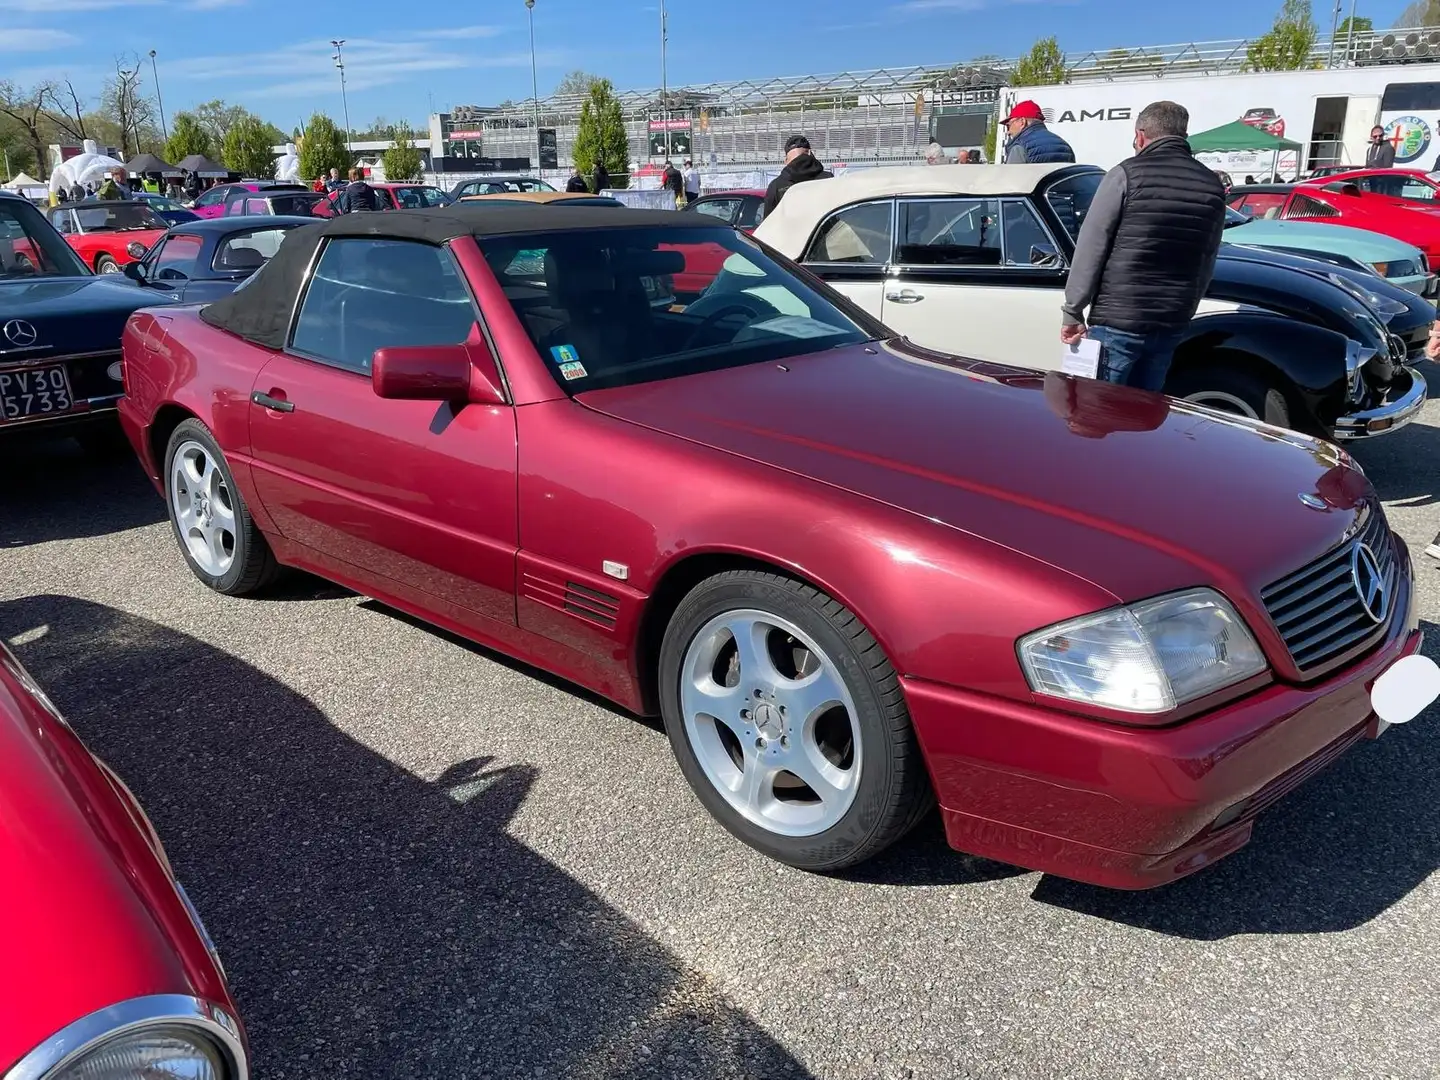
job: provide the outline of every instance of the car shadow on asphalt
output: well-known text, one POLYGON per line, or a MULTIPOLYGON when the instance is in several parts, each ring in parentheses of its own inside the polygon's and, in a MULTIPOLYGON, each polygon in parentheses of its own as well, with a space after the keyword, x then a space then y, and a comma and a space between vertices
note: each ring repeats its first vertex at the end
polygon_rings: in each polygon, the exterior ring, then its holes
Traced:
POLYGON ((585 886, 507 834, 508 824, 536 778, 534 768, 478 756, 427 782, 345 735, 305 698, 242 660, 181 633, 106 606, 65 596, 47 595, 0 603, 0 631, 91 747, 124 777, 155 822, 176 868, 218 944, 252 1042, 256 1077, 580 1077, 805 1077, 811 1075, 737 1006, 585 886))
MULTIPOLYGON (((1411 723, 1389 729, 1379 740, 1361 744, 1258 819, 1250 845, 1211 868, 1157 890, 1117 893, 1046 876, 1036 885, 1034 900, 1169 935, 1210 941, 1239 934, 1296 934, 1346 931, 1374 919, 1426 881, 1440 864, 1440 705, 1436 705, 1411 723)), ((1440 662, 1440 624, 1421 621, 1426 635, 1425 654, 1440 662)))
MULTIPOLYGON (((1428 506, 1440 501, 1440 428, 1428 423, 1413 423, 1398 431, 1379 437, 1348 444, 1347 448, 1361 465, 1388 503, 1397 503, 1413 506, 1428 506)), ((1431 380, 1440 384, 1440 374, 1431 380)))
POLYGON ((0 471, 0 549, 17 548, 50 541, 105 535, 154 524, 166 520, 164 502, 148 481, 133 453, 120 452, 102 457, 87 455, 70 439, 18 440, 5 447, 5 468, 0 471))

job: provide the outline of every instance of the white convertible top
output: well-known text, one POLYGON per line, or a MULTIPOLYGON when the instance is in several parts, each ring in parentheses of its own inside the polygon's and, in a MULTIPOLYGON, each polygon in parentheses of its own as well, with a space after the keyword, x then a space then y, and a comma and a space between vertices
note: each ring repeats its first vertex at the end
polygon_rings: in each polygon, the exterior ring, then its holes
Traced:
POLYGON ((901 195, 968 195, 987 196, 1031 194, 1046 177, 1058 171, 1075 167, 1068 164, 984 165, 949 165, 863 168, 844 172, 834 178, 802 182, 789 188, 777 208, 763 219, 754 235, 791 258, 797 258, 821 218, 840 206, 869 199, 901 195))

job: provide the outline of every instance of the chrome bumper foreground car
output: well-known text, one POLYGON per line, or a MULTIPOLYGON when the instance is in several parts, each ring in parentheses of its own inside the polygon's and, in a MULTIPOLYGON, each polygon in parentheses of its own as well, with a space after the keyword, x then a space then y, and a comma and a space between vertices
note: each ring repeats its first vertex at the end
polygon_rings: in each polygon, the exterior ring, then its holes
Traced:
POLYGON ((1393 383, 1383 393, 1379 402, 1368 408, 1342 416, 1336 421, 1332 435, 1332 439, 1349 441, 1392 432, 1406 425, 1420 413, 1427 400, 1427 384, 1423 377, 1409 367, 1401 367, 1393 383))

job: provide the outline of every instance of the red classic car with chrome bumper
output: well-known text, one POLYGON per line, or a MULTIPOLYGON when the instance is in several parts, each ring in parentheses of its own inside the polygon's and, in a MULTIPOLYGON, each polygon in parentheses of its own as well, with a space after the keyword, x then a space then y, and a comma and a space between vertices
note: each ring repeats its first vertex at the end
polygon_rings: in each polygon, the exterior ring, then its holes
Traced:
POLYGON ((199 918, 172 873, 159 839, 138 803, 118 777, 90 753, 11 652, 0 643, 0 858, 5 918, 0 927, 0 955, 8 977, 0 981, 0 1076, 7 1080, 127 1080, 142 1076, 183 1076, 199 1080, 244 1080, 248 1075, 246 1043, 220 962, 199 918))
POLYGON ((938 799, 954 847, 1101 885, 1143 889, 1189 873, 1244 844, 1259 811, 1377 728, 1367 693, 1377 675, 1419 646, 1409 556, 1349 455, 1322 441, 1125 387, 944 356, 898 340, 856 306, 729 226, 694 213, 464 205, 439 212, 353 216, 289 235, 263 276, 210 307, 137 313, 125 332, 122 424, 166 503, 186 566, 209 587, 232 596, 262 589, 282 565, 306 569, 581 684, 638 712, 661 714, 680 767, 702 804, 737 837, 780 862, 831 872, 866 860, 906 833, 938 799), (650 306, 642 277, 684 273, 719 248, 730 253, 712 284, 686 305, 650 306))

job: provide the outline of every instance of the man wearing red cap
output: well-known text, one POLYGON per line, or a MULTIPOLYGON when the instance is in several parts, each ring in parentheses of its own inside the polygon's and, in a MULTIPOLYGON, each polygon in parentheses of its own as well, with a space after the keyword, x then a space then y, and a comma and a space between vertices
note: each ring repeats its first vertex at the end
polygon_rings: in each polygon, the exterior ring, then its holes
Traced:
POLYGON ((1075 163, 1074 151, 1065 140, 1046 127, 1042 110, 1033 100, 1025 100, 1016 103, 1001 122, 1007 133, 1007 142, 1003 160, 1005 164, 1075 163))

